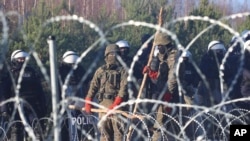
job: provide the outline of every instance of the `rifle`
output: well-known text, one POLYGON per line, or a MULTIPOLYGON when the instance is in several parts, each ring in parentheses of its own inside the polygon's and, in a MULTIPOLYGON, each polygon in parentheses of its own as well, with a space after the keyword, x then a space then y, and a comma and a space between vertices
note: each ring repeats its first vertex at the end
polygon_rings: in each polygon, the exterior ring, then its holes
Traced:
MULTIPOLYGON (((126 117, 130 119, 135 119, 137 118, 141 120, 145 117, 143 115, 133 114, 132 115, 127 113, 127 112, 120 110, 113 110, 113 113, 117 114, 121 114, 126 117)), ((109 110, 107 109, 99 109, 91 108, 91 112, 96 113, 108 113, 109 110)), ((78 107, 74 105, 69 105, 68 108, 72 110, 78 110, 85 111, 85 108, 78 107)))
MULTIPOLYGON (((138 100, 141 97, 143 89, 145 85, 147 78, 147 77, 148 76, 146 72, 143 76, 143 80, 142 81, 141 86, 138 93, 137 98, 138 100)), ((155 45, 154 45, 155 43, 153 42, 153 45, 150 52, 149 58, 147 64, 147 66, 150 66, 151 62, 153 58, 154 51, 155 45)), ((163 8, 161 7, 158 18, 158 25, 161 27, 163 24, 162 14, 163 12, 163 8)), ((127 135, 127 139, 125 140, 130 141, 130 137, 132 132, 132 126, 129 126, 128 134, 127 135)), ((133 112, 133 114, 135 114, 137 110, 138 104, 138 102, 136 102, 135 105, 133 112)), ((156 34, 160 31, 158 30, 157 29, 156 34)))

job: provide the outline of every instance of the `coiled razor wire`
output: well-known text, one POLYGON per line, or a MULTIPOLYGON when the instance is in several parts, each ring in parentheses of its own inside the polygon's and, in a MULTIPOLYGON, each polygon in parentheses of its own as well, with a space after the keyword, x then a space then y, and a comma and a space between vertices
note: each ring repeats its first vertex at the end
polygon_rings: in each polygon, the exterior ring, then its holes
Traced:
MULTIPOLYGON (((77 62, 67 76, 62 88, 62 93, 63 99, 58 103, 57 108, 61 107, 58 118, 63 117, 63 113, 68 110, 66 106, 69 100, 85 102, 84 100, 77 98, 73 98, 65 97, 65 91, 69 82, 69 79, 73 72, 78 66, 79 63, 83 61, 87 54, 94 49, 104 50, 104 44, 107 43, 106 35, 113 30, 126 26, 141 26, 161 31, 168 34, 175 43, 178 49, 185 52, 191 48, 191 47, 200 36, 208 31, 216 25, 217 25, 229 31, 233 36, 239 37, 239 33, 222 22, 222 20, 227 20, 246 17, 250 15, 250 12, 246 12, 227 16, 217 20, 208 17, 194 16, 188 16, 175 19, 165 23, 163 27, 154 24, 138 21, 134 21, 132 20, 115 25, 105 32, 94 23, 82 17, 75 15, 59 16, 53 17, 45 21, 41 28, 40 33, 37 37, 34 43, 30 43, 30 56, 26 59, 20 76, 24 73, 24 69, 30 59, 31 55, 33 56, 43 75, 46 81, 49 83, 50 79, 43 64, 39 58, 34 46, 39 39, 43 30, 48 25, 56 22, 69 21, 77 21, 88 26, 99 34, 99 38, 83 52, 77 62), (175 33, 167 29, 168 25, 169 25, 179 22, 191 21, 204 21, 212 24, 206 28, 190 41, 188 45, 185 47, 180 43, 175 33)), ((197 123, 197 128, 201 128, 206 133, 202 123, 197 119, 198 117, 211 118, 215 121, 221 131, 222 139, 226 139, 226 133, 228 133, 228 126, 235 121, 245 124, 247 123, 244 118, 245 115, 249 114, 249 111, 245 109, 233 109, 242 114, 236 117, 230 112, 226 112, 222 107, 226 105, 241 101, 249 102, 250 98, 242 98, 234 100, 227 100, 229 94, 232 90, 241 72, 243 65, 244 56, 240 56, 240 66, 231 85, 227 91, 223 92, 223 69, 230 52, 232 51, 235 46, 231 46, 227 51, 220 67, 220 80, 221 92, 223 96, 222 102, 211 107, 207 107, 195 105, 191 105, 171 103, 162 102, 161 100, 143 99, 132 99, 121 104, 116 109, 123 107, 131 106, 137 103, 147 103, 162 104, 171 108, 182 107, 190 107, 200 112, 195 115, 185 116, 185 118, 191 119, 184 125, 182 125, 182 115, 177 118, 165 113, 161 113, 170 119, 170 121, 176 124, 182 131, 178 134, 168 132, 162 125, 160 128, 163 140, 166 136, 165 133, 169 134, 177 140, 183 140, 187 137, 184 132, 184 129, 193 122, 197 123), (223 115, 223 118, 219 119, 209 112, 223 115), (226 117, 227 124, 226 125, 219 123, 226 117)), ((13 83, 16 87, 16 97, 1 102, 0 106, 6 105, 7 103, 14 102, 18 105, 16 111, 15 109, 9 121, 14 119, 13 115, 18 112, 21 118, 21 122, 25 125, 25 130, 28 134, 28 135, 32 140, 36 140, 36 137, 34 133, 33 126, 29 124, 24 114, 24 110, 21 105, 25 103, 25 101, 19 97, 19 92, 21 85, 22 77, 19 77, 17 84, 14 83, 13 76, 12 79, 13 83)), ((7 19, 6 21, 6 16, 13 15, 17 15, 19 21, 18 25, 20 25, 20 15, 15 12, 9 12, 5 14, 0 11, 0 18, 3 25, 1 43, 2 47, 1 51, 3 54, 0 61, 0 68, 2 67, 5 59, 4 54, 7 54, 8 50, 8 40, 9 36, 8 33, 9 29, 7 19)), ((146 43, 153 39, 153 34, 140 48, 136 53, 130 66, 126 66, 122 59, 118 59, 128 72, 128 76, 127 80, 136 84, 137 90, 141 85, 137 83, 133 74, 134 67, 139 58, 142 54, 146 43)), ((77 87, 80 88, 83 83, 86 79, 94 70, 97 66, 100 57, 97 57, 88 69, 86 73, 82 78, 77 87)), ((193 59, 192 63, 207 87, 209 86, 204 76, 200 71, 193 59)), ((146 129, 147 135, 143 135, 143 138, 147 139, 151 138, 147 124, 142 119, 140 121, 146 129)), ((5 130, 9 130, 12 124, 13 123, 8 123, 8 125, 1 128, 2 138, 6 138, 6 134, 5 130)), ((99 120, 96 126, 100 125, 114 110, 108 112, 106 116, 99 120)), ((46 131, 49 131, 48 136, 45 140, 50 140, 54 130, 47 127, 46 131)), ((184 88, 180 85, 180 81, 177 73, 177 78, 179 94, 180 96, 182 95, 181 90, 184 88)), ((146 113, 136 113, 143 115, 157 123, 155 118, 146 113)), ((136 122, 133 126, 136 133, 140 133, 141 129, 136 125, 140 124, 136 122)), ((238 38, 241 45, 241 53, 243 54, 244 51, 242 38, 238 38)), ((105 107, 101 106, 94 102, 92 102, 93 105, 101 109, 106 109, 105 107)), ((176 72, 179 71, 180 64, 182 60, 179 58, 177 65, 176 72)), ((41 120, 46 120, 51 123, 53 122, 52 117, 40 119, 41 120)), ((26 35, 21 29, 24 40, 27 41, 26 35)), ((81 130, 83 134, 87 136, 88 134, 85 130, 81 130)), ((133 91, 130 88, 129 95, 133 96, 133 91)), ((128 122, 128 119, 120 117, 124 122, 128 122)), ((89 137, 91 139, 98 140, 97 138, 89 137)), ((204 137, 208 137, 205 133, 204 137)), ((97 55, 101 57, 101 54, 97 55)), ((131 114, 133 113, 129 112, 127 113, 131 114)), ((56 112, 51 114, 57 114, 56 112)), ((129 123, 133 125, 133 122, 129 123)))

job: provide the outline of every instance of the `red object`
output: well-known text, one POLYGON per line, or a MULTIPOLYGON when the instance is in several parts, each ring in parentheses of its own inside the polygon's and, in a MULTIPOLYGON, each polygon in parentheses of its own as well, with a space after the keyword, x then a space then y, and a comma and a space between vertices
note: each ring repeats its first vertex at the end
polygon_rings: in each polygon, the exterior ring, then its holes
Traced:
POLYGON ((123 101, 121 97, 117 96, 114 101, 113 104, 108 108, 111 109, 112 109, 117 106, 121 103, 123 102, 121 101, 123 101))
MULTIPOLYGON (((172 94, 170 93, 165 93, 163 97, 163 101, 170 102, 172 99, 172 94)), ((165 109, 167 113, 170 113, 172 109, 171 107, 167 107, 167 105, 165 109)))
POLYGON ((148 66, 144 66, 143 70, 143 74, 148 73, 151 71, 150 67, 148 66))
POLYGON ((88 103, 92 101, 92 99, 87 97, 86 99, 85 97, 85 110, 87 113, 91 113, 91 107, 92 107, 90 103, 88 103))
POLYGON ((158 71, 155 71, 151 70, 149 66, 145 66, 143 69, 143 74, 148 73, 149 77, 152 79, 156 80, 158 75, 158 71))
POLYGON ((156 80, 158 76, 158 72, 156 71, 150 71, 150 73, 148 74, 150 78, 156 80))

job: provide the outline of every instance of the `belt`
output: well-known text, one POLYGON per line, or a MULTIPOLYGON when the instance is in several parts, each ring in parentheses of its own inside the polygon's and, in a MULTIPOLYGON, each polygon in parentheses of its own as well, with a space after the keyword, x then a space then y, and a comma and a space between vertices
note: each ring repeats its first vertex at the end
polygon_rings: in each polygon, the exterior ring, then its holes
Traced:
POLYGON ((115 95, 109 94, 104 94, 103 97, 105 99, 109 99, 113 100, 115 97, 115 95))

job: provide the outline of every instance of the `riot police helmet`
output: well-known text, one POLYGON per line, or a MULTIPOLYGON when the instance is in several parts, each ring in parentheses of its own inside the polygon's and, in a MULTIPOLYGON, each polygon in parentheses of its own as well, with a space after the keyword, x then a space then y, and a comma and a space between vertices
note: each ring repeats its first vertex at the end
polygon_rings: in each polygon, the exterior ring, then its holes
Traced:
POLYGON ((70 64, 75 64, 77 60, 79 57, 79 56, 76 52, 72 51, 66 51, 63 55, 62 59, 63 63, 70 64))

